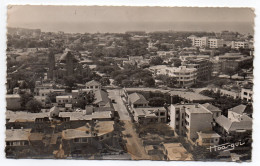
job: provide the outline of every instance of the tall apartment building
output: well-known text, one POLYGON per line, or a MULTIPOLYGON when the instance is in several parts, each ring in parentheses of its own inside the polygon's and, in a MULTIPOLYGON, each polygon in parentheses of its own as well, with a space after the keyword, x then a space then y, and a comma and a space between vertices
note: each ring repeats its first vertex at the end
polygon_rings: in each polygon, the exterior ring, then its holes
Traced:
POLYGON ((170 126, 175 130, 177 134, 186 136, 190 141, 195 142, 198 137, 198 132, 208 132, 212 131, 213 113, 206 108, 202 105, 198 104, 179 104, 177 105, 171 105, 170 108, 170 120, 171 118, 170 126))
POLYGON ((212 73, 212 64, 209 60, 203 59, 191 59, 186 62, 185 61, 185 66, 187 66, 187 68, 193 68, 197 69, 197 79, 201 81, 205 81, 210 80, 212 73))
POLYGON ((150 67, 150 70, 156 75, 166 75, 170 77, 175 77, 177 80, 178 86, 183 87, 189 87, 196 83, 197 79, 197 69, 193 68, 188 68, 185 66, 173 67, 168 67, 164 65, 159 65, 161 66, 156 66, 150 67))
POLYGON ((177 68, 172 72, 175 77, 177 78, 177 82, 179 86, 183 87, 187 87, 191 86, 196 83, 197 77, 197 69, 193 68, 188 68, 185 66, 179 66, 181 67, 177 68))
POLYGON ((190 39, 192 42, 192 46, 199 47, 205 47, 214 48, 223 47, 224 43, 224 40, 223 39, 219 39, 206 37, 197 37, 193 35, 191 36, 189 36, 188 39, 190 39))
POLYGON ((213 77, 219 75, 221 71, 222 67, 222 61, 214 59, 209 60, 211 61, 212 65, 212 75, 213 77))

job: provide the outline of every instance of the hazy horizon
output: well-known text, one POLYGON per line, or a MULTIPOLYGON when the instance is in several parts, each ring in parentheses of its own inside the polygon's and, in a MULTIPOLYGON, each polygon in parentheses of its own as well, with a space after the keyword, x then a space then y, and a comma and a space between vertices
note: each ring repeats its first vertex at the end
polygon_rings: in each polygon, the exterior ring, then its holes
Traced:
POLYGON ((63 31, 67 33, 94 33, 98 32, 103 33, 123 33, 126 31, 144 31, 148 32, 157 31, 202 31, 219 32, 224 30, 235 31, 245 34, 247 33, 254 34, 254 13, 252 9, 248 8, 222 8, 174 7, 119 7, 85 6, 17 6, 9 6, 8 11, 8 27, 16 27, 36 29, 40 29, 45 32, 52 32, 63 31))

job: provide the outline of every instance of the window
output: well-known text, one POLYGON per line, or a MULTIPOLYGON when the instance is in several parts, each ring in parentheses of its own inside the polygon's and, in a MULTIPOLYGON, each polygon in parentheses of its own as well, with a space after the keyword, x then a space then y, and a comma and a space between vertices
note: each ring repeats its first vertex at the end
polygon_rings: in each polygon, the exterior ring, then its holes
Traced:
POLYGON ((248 95, 248 93, 246 92, 244 92, 244 95, 248 95))
POLYGON ((95 86, 95 88, 98 88, 98 86, 95 86))
POLYGON ((176 110, 176 114, 179 114, 181 112, 178 110, 176 110))
POLYGON ((81 142, 87 143, 88 142, 87 138, 83 138, 82 137, 81 142))
POLYGON ((160 115, 161 116, 165 116, 165 112, 161 112, 160 115))
POLYGON ((80 141, 80 139, 79 138, 75 138, 74 141, 75 143, 79 143, 80 141))
POLYGON ((161 118, 161 122, 165 122, 165 118, 161 118))

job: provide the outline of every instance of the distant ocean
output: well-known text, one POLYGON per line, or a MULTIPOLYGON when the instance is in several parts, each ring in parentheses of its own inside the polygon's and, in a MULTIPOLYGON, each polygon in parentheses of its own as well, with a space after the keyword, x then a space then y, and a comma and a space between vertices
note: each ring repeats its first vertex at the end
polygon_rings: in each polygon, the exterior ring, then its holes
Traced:
POLYGON ((39 28, 43 31, 49 32, 49 31, 53 32, 62 31, 70 33, 94 33, 98 32, 103 33, 107 32, 114 33, 123 33, 126 31, 136 31, 134 30, 150 32, 155 31, 166 31, 170 30, 175 31, 197 31, 220 32, 225 30, 238 32, 244 34, 249 34, 247 33, 254 34, 254 27, 253 23, 249 22, 95 22, 77 23, 72 21, 70 22, 66 22, 58 23, 60 22, 50 23, 45 23, 41 22, 33 23, 23 23, 18 27, 25 28, 39 28))

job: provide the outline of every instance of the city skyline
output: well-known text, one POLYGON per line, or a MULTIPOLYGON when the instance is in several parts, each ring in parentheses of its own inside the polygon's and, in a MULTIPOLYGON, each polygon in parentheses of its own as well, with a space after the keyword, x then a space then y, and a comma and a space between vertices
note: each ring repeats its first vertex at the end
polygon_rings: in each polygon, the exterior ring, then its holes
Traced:
POLYGON ((155 31, 166 31, 170 30, 177 31, 212 31, 219 32, 224 30, 235 31, 246 34, 247 33, 253 34, 253 30, 254 14, 252 9, 248 8, 199 8, 177 7, 168 8, 164 7, 109 7, 87 6, 9 6, 8 13, 8 27, 35 28, 39 28, 43 31, 62 31, 72 33, 94 33, 98 32, 105 33, 121 32, 139 30, 144 30, 148 32, 155 31))

